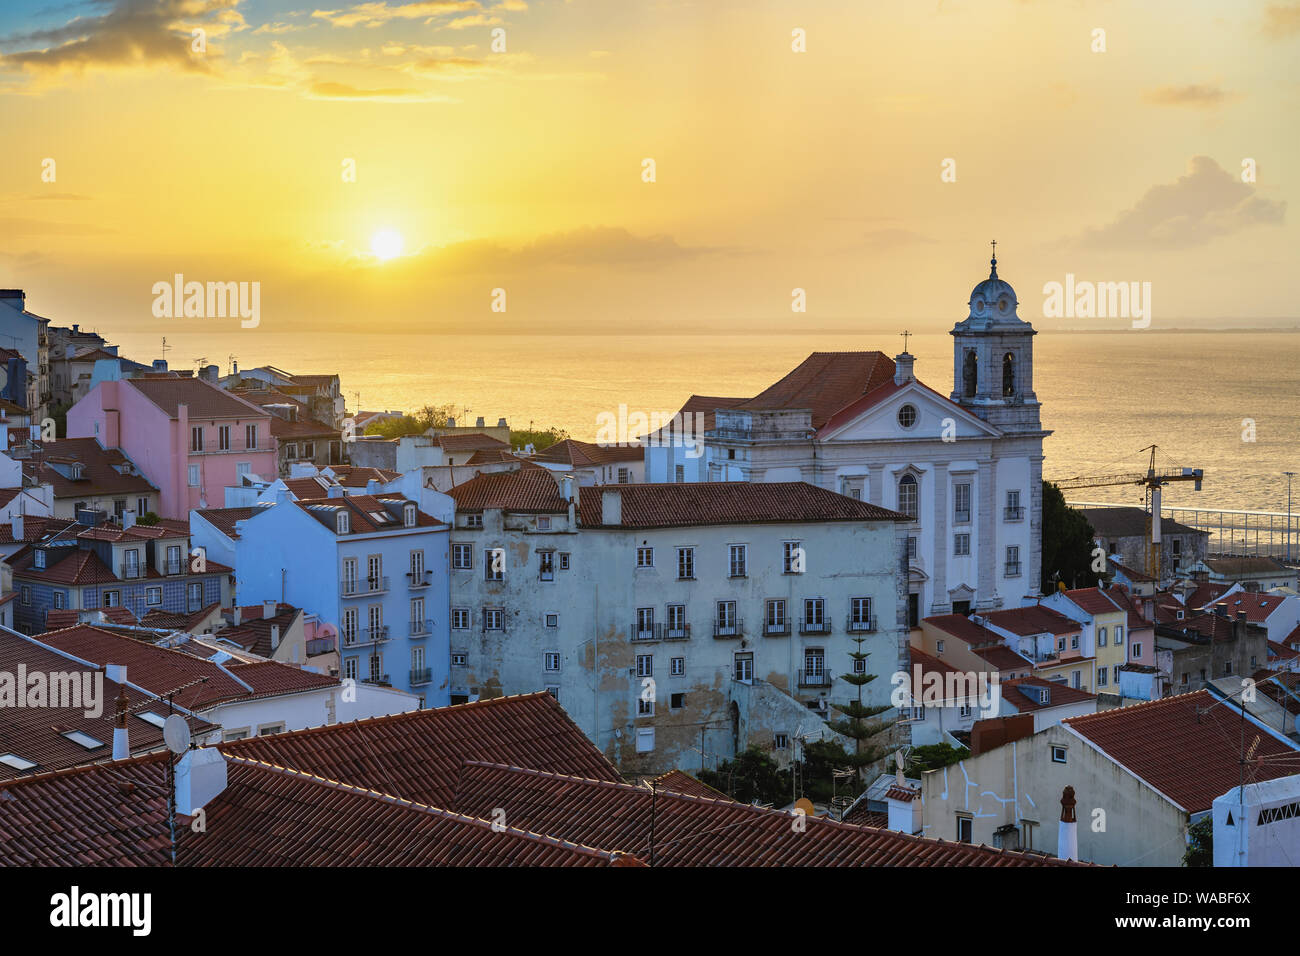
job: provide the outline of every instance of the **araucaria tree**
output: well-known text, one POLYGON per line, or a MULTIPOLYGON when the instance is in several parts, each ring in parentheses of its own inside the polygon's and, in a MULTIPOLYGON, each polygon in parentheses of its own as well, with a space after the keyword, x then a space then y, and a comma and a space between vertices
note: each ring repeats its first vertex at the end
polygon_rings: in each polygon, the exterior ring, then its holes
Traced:
POLYGON ((833 730, 855 741, 853 751, 847 754, 847 762, 857 771, 883 760, 897 749, 877 739, 885 735, 894 721, 877 719, 877 715, 893 709, 889 706, 868 706, 863 703, 863 689, 878 676, 866 672, 869 654, 861 649, 866 637, 860 634, 854 638, 858 649, 849 653, 855 664, 850 672, 838 676, 856 689, 856 698, 842 704, 832 704, 835 710, 843 715, 843 719, 829 722, 833 730))

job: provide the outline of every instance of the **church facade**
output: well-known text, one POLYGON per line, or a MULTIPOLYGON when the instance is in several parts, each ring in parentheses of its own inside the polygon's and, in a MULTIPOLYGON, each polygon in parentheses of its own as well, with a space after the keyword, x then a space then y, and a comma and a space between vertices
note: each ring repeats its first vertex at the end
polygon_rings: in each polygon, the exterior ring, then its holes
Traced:
MULTIPOLYGON (((913 627, 922 616, 1021 606, 1039 593, 1041 558, 1041 486, 1043 430, 1033 384, 1033 327, 1018 317, 1015 290, 998 276, 994 257, 989 276, 971 292, 968 316, 953 327, 954 387, 946 397, 915 377, 913 356, 905 351, 892 360, 881 352, 815 353, 779 381, 751 399, 717 399, 702 450, 678 447, 647 448, 647 481, 804 481, 907 514, 908 620, 913 627)), ((694 395, 687 407, 698 407, 702 399, 694 395)))

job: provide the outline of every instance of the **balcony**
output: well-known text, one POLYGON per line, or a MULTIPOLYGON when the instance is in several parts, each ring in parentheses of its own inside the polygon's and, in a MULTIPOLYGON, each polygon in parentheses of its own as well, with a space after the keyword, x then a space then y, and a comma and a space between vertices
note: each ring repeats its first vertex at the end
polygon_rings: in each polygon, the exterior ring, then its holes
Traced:
POLYGON ((432 632, 433 621, 430 619, 411 621, 409 625, 409 635, 414 638, 420 638, 429 636, 432 632))
POLYGON ((829 621, 825 619, 819 620, 800 620, 799 633, 802 635, 825 635, 831 633, 831 626, 829 621))
POLYGON ((631 633, 631 641, 654 641, 660 639, 661 629, 662 625, 657 626, 653 623, 642 624, 639 622, 634 623, 631 633))
POLYGON ((349 633, 345 632, 343 636, 343 647, 357 647, 377 644, 385 642, 389 639, 387 625, 376 627, 365 628, 357 632, 349 633))
POLYGON ((391 682, 388 675, 371 674, 371 675, 362 679, 363 683, 381 686, 391 687, 391 682))
POLYGON ((167 560, 160 569, 162 574, 169 575, 178 575, 186 573, 187 567, 183 561, 179 560, 167 560))
POLYGON ((125 580, 138 579, 146 576, 146 570, 144 565, 140 564, 124 564, 119 567, 119 571, 118 578, 125 580))
POLYGON ((342 595, 346 597, 353 597, 383 593, 389 590, 389 578, 385 576, 373 576, 361 579, 342 579, 340 583, 342 595))
POLYGON ((737 638, 743 636, 743 620, 736 620, 730 623, 721 623, 715 622, 713 626, 713 636, 717 639, 724 639, 737 638))
POLYGON ((663 640, 670 641, 675 641, 690 640, 691 624, 683 623, 677 625, 669 624, 661 625, 662 628, 663 640))
POLYGON ((873 632, 877 630, 877 619, 873 616, 869 616, 865 618, 856 618, 852 615, 847 619, 846 629, 848 633, 856 633, 873 632))
POLYGON ((1016 507, 1006 507, 1004 510, 1004 521, 1019 521, 1024 519, 1025 513, 1025 508, 1018 506, 1016 507))
POLYGON ((791 636, 791 622, 787 620, 785 621, 775 622, 769 621, 764 624, 763 632, 764 636, 773 637, 791 636))
POLYGON ((410 687, 431 683, 432 679, 432 668, 423 668, 421 669, 412 669, 410 672, 410 687))
POLYGON ((306 642, 306 652, 308 656, 317 656, 323 654, 332 653, 335 649, 335 640, 333 636, 327 637, 311 639, 306 642))
POLYGON ((431 585, 432 579, 432 571, 427 569, 419 571, 408 571, 406 575, 408 579, 410 589, 422 589, 427 588, 431 585))
POLYGON ((808 670, 801 671, 798 675, 798 686, 802 687, 819 688, 829 687, 831 685, 832 677, 831 673, 823 669, 810 671, 808 670))
POLYGON ((1008 562, 1005 566, 1004 577, 1017 577, 1021 575, 1021 564, 1018 562, 1008 562))

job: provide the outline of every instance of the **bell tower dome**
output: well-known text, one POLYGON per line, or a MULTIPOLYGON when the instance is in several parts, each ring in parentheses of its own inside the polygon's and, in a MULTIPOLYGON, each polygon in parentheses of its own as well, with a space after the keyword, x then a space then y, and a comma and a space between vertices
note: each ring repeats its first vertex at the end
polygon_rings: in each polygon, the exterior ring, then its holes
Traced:
POLYGON ((975 415, 1007 433, 1041 432, 1039 403, 1033 390, 1033 337, 1037 332, 1017 315, 1018 300, 1011 285, 998 276, 995 241, 989 277, 975 286, 970 296, 968 317, 956 324, 950 333, 954 338, 954 387, 950 398, 975 415))

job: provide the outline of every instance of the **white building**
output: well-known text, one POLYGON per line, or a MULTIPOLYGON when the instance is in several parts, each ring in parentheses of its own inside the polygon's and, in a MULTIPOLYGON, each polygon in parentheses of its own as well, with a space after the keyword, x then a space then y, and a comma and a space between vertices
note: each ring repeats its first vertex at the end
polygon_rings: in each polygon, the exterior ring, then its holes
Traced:
POLYGON ((599 747, 630 773, 711 766, 756 743, 784 762, 799 742, 833 735, 824 720, 836 716, 829 704, 856 697, 856 689, 835 676, 854 667, 855 636, 863 636, 867 672, 886 676, 867 685, 864 704, 889 704, 890 674, 906 668, 906 636, 902 625, 901 515, 806 484, 629 484, 578 488, 574 480, 526 463, 512 473, 486 474, 448 491, 458 504, 451 542, 451 702, 548 689, 599 747))
MULTIPOLYGON (((880 352, 816 353, 778 382, 750 400, 717 399, 702 455, 687 442, 646 449, 647 481, 804 481, 913 516, 906 533, 910 541, 909 621, 914 626, 922 616, 1015 606, 1039 592, 1042 440, 1045 436, 1033 387, 1033 327, 1017 317, 1014 289, 997 276, 995 258, 989 277, 973 288, 968 316, 954 326, 954 386, 948 398, 915 379, 913 357, 905 351, 893 361, 880 352)), ((694 395, 683 412, 703 413, 707 400, 694 395)))

